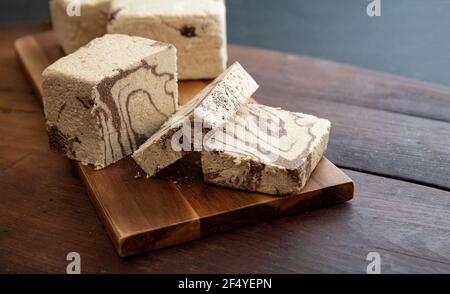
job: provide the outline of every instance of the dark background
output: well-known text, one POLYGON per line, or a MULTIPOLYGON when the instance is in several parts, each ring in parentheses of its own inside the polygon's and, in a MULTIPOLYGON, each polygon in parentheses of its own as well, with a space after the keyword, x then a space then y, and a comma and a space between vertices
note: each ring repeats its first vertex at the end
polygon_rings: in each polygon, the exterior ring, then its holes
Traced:
MULTIPOLYGON (((446 85, 450 87, 450 0, 381 0, 381 17, 367 17, 366 9, 369 0, 227 0, 228 16, 228 37, 230 43, 271 49, 323 58, 446 85)), ((48 0, 0 0, 0 23, 48 19, 48 0)))

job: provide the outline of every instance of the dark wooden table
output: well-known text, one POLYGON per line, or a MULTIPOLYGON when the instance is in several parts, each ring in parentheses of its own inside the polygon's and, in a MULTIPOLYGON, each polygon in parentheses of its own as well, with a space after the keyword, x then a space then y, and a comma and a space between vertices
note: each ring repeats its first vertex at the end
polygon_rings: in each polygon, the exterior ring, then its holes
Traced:
POLYGON ((80 252, 83 273, 362 273, 366 273, 368 252, 379 252, 382 273, 450 273, 450 89, 396 77, 373 73, 360 77, 361 70, 346 66, 342 71, 330 71, 330 75, 318 81, 313 73, 319 69, 324 72, 337 65, 319 60, 313 69, 305 63, 306 58, 261 50, 232 46, 230 52, 231 60, 240 60, 262 86, 257 98, 260 102, 306 112, 329 118, 334 126, 327 156, 355 181, 356 189, 355 199, 347 204, 296 215, 127 259, 118 257, 70 161, 49 151, 42 111, 21 69, 13 48, 13 42, 17 37, 49 29, 46 24, 0 26, 0 273, 64 273, 67 265, 66 254, 72 251, 80 252), (316 83, 322 83, 324 91, 318 91, 316 83))

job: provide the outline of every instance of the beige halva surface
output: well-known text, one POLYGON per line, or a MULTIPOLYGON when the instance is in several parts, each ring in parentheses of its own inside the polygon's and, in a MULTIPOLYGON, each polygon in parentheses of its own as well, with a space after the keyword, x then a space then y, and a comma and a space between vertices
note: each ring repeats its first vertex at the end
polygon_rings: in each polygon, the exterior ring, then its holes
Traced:
POLYGON ((111 11, 107 29, 109 33, 116 33, 140 36, 173 44, 178 50, 178 63, 179 79, 206 79, 215 78, 225 70, 227 61, 226 26, 226 9, 224 0, 143 0, 111 0, 111 11))
POLYGON ((103 36, 106 32, 107 21, 110 8, 110 0, 85 0, 81 1, 65 0, 50 0, 50 14, 52 19, 53 27, 57 38, 63 49, 66 54, 72 53, 81 47, 85 45, 95 38, 103 36), (78 2, 80 4, 77 9, 78 2))
POLYGON ((243 105, 247 103, 252 94, 257 90, 258 86, 251 76, 245 71, 239 63, 236 63, 231 66, 183 107, 165 123, 161 129, 156 133, 133 154, 134 159, 149 176, 153 176, 159 171, 180 159, 191 151, 202 149, 202 134, 208 130, 216 128, 233 119, 236 113, 243 105))
POLYGON ((176 48, 172 45, 147 39, 122 35, 106 35, 94 40, 74 53, 62 58, 47 68, 43 74, 44 108, 47 121, 47 126, 51 147, 73 159, 102 168, 121 159, 134 151, 160 127, 178 108, 178 96, 176 58, 176 48))
POLYGON ((235 119, 225 124, 224 128, 214 131, 204 143, 204 147, 201 158, 204 178, 206 182, 228 187, 277 195, 296 193, 302 189, 325 152, 328 143, 331 125, 329 121, 305 114, 290 112, 262 105, 248 104, 239 111, 235 119))

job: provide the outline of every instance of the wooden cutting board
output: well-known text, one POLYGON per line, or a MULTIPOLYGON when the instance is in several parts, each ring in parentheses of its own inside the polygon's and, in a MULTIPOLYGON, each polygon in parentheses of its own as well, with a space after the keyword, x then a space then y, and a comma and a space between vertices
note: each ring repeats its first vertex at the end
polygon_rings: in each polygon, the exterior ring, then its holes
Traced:
MULTIPOLYGON (((130 157, 97 172, 91 167, 75 163, 81 179, 89 192, 90 198, 104 224, 119 255, 124 257, 197 239, 213 234, 265 221, 296 212, 318 208, 344 202, 352 199, 354 188, 352 180, 325 158, 319 164, 305 188, 300 194, 280 198, 262 194, 240 191, 203 184, 199 159, 194 155, 163 171, 156 179, 146 179, 137 175, 142 173, 130 157)), ((39 34, 27 36, 17 40, 14 46, 38 96, 42 99, 42 71, 49 65, 64 55, 51 31, 39 34)), ((189 81, 179 83, 180 103, 184 104, 208 83, 204 81, 189 81)))

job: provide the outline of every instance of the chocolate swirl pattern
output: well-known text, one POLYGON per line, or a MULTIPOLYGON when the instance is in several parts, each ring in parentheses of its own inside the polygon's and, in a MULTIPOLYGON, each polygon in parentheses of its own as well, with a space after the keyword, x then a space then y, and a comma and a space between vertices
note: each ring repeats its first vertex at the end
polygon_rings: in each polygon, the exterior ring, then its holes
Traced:
POLYGON ((294 167, 305 160, 305 154, 308 153, 317 137, 313 130, 317 122, 313 117, 302 114, 295 114, 285 115, 287 112, 277 109, 267 107, 260 105, 253 105, 242 110, 238 116, 221 131, 216 131, 205 145, 213 150, 219 150, 232 153, 243 154, 253 159, 267 164, 280 165, 284 167, 294 167), (291 133, 287 132, 291 129, 291 133))
POLYGON ((207 182, 229 187, 278 195, 292 193, 300 190, 321 158, 326 148, 330 130, 330 122, 313 116, 299 113, 294 113, 261 105, 252 104, 241 110, 233 121, 225 125, 224 129, 215 131, 205 140, 205 150, 202 154, 203 171, 207 182))
POLYGON ((98 115, 102 125, 105 144, 105 164, 115 161, 131 153, 156 131, 159 127, 177 108, 175 94, 177 85, 175 75, 171 73, 159 73, 156 65, 150 65, 143 59, 139 66, 128 70, 118 70, 116 75, 104 79, 97 85, 96 106, 94 110, 98 115), (152 117, 152 122, 142 122, 142 117, 152 117))
POLYGON ((129 155, 157 130, 178 109, 178 97, 176 55, 176 49, 173 45, 138 37, 108 34, 92 41, 75 52, 60 59, 48 67, 43 73, 43 99, 49 137, 52 148, 72 159, 77 160, 85 164, 91 164, 98 168, 103 168, 129 155))
POLYGON ((242 105, 246 104, 250 96, 255 92, 258 87, 256 83, 246 71, 242 67, 239 63, 235 63, 226 70, 215 80, 194 97, 191 101, 184 105, 146 142, 133 154, 133 157, 142 168, 146 172, 148 176, 152 176, 162 169, 173 163, 181 158, 191 151, 197 151, 202 148, 202 142, 201 137, 205 131, 218 127, 231 120, 242 105), (185 126, 195 126, 191 128, 185 126), (182 136, 182 140, 178 138, 182 136))

